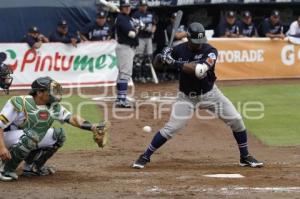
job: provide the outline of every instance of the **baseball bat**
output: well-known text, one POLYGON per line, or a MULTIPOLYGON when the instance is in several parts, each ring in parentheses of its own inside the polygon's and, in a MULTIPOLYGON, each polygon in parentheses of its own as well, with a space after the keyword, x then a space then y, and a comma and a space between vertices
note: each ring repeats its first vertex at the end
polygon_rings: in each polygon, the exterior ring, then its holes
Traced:
POLYGON ((109 12, 120 12, 119 8, 117 7, 119 6, 117 6, 111 2, 107 2, 106 0, 99 0, 98 2, 103 5, 107 8, 109 12))
MULTIPOLYGON (((178 10, 176 14, 176 16, 173 26, 171 34, 168 45, 168 47, 172 47, 176 32, 178 29, 180 25, 180 24, 183 14, 184 13, 180 10, 178 10)), ((167 65, 165 65, 163 74, 164 80, 166 77, 167 67, 168 69, 167 65)))
POLYGON ((175 37, 176 32, 178 29, 180 25, 181 20, 183 15, 183 13, 180 9, 179 11, 177 11, 176 17, 174 23, 171 35, 169 41, 168 47, 172 47, 173 42, 175 37))
POLYGON ((150 67, 153 79, 155 84, 158 84, 159 83, 156 73, 152 64, 153 63, 150 63, 150 67))

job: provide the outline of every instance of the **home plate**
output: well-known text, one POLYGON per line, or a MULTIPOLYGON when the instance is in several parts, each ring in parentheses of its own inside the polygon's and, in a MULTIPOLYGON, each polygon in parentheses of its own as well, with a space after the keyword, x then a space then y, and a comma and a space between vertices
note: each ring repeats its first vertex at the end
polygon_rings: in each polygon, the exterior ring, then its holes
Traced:
POLYGON ((202 176, 213 178, 244 178, 244 176, 240 174, 210 174, 208 175, 204 175, 202 176))

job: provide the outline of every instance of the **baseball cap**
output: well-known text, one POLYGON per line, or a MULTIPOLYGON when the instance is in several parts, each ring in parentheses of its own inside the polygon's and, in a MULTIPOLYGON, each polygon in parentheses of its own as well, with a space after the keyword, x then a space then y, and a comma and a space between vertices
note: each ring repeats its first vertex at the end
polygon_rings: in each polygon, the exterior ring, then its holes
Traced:
POLYGON ((235 12, 231 10, 232 11, 227 11, 226 13, 226 17, 236 17, 236 16, 235 12))
POLYGON ((200 44, 207 43, 207 38, 205 34, 205 29, 202 24, 197 22, 192 22, 188 27, 187 33, 188 37, 188 38, 192 43, 196 44, 200 44))
POLYGON ((39 31, 37 27, 35 26, 33 26, 29 28, 28 32, 33 33, 38 33, 39 31))
POLYGON ((130 5, 130 0, 121 0, 119 1, 120 7, 129 7, 130 5))
POLYGON ((271 16, 278 17, 280 16, 280 12, 277 10, 273 10, 271 14, 271 16))
POLYGON ((101 12, 97 13, 97 17, 100 18, 105 18, 107 15, 108 14, 104 11, 99 11, 101 12))
POLYGON ((243 19, 244 18, 248 18, 252 17, 252 15, 250 11, 244 11, 242 14, 243 19))
POLYGON ((176 18, 177 14, 175 11, 173 14, 172 12, 171 18, 176 18))
POLYGON ((63 20, 59 21, 57 25, 63 27, 69 26, 68 25, 68 24, 66 20, 63 20))
POLYGON ((140 6, 147 6, 148 5, 147 0, 140 0, 139 3, 140 6))

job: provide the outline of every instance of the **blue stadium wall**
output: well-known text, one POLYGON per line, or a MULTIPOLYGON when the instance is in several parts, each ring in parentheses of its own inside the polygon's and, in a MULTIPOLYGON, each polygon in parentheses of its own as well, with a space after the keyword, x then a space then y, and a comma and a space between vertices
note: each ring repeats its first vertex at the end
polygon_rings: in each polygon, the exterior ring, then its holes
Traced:
POLYGON ((34 25, 38 27, 42 33, 43 33, 47 36, 54 31, 59 20, 64 19, 68 21, 72 30, 70 31, 74 31, 79 28, 85 24, 90 22, 95 16, 97 11, 97 7, 94 0, 0 0, 0 25, 1 29, 0 34, 0 42, 16 42, 21 41, 24 35, 27 31, 29 27, 34 25))

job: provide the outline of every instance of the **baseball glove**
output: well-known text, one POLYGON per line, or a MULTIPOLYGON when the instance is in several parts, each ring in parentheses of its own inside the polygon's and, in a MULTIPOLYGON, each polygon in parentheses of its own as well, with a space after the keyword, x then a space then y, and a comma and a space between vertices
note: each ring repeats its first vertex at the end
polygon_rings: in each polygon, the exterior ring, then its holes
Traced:
POLYGON ((108 122, 103 122, 97 125, 93 125, 92 130, 93 134, 93 138, 94 140, 100 148, 102 148, 106 146, 108 144, 109 140, 109 133, 110 123, 108 122))

